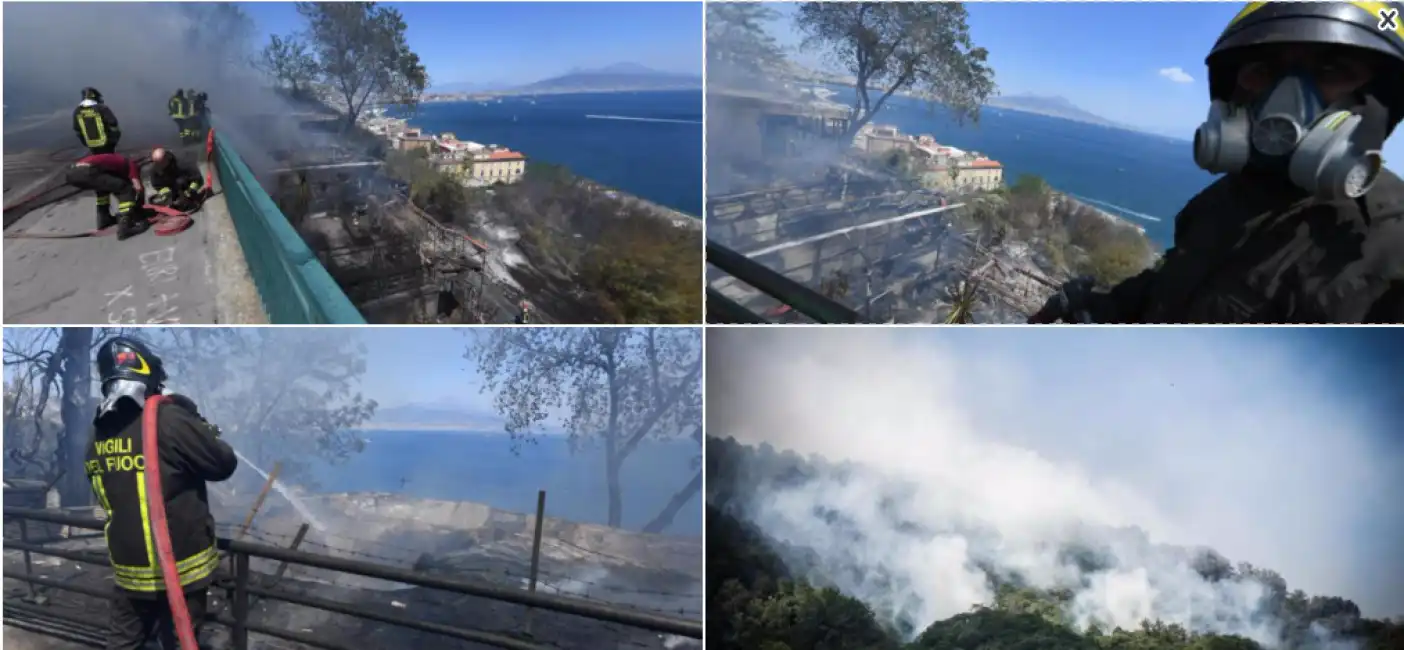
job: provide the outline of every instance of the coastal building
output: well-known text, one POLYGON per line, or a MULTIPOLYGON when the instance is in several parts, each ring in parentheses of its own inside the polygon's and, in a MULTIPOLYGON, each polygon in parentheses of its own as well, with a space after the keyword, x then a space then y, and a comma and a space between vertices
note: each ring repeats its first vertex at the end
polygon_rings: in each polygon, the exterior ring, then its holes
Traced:
POLYGON ((1003 186, 1003 165, 997 161, 984 158, 978 159, 957 160, 944 164, 930 165, 917 174, 921 183, 926 187, 951 191, 984 191, 993 190, 1003 186))
POLYGON ((970 161, 958 163, 957 167, 958 171, 957 182, 971 189, 978 190, 992 190, 1003 186, 1003 169, 1001 163, 987 158, 981 158, 970 161))
POLYGON ((855 137, 854 146, 868 154, 879 155, 900 151, 911 153, 915 144, 912 138, 901 133, 897 127, 885 125, 874 125, 870 124, 860 129, 859 135, 855 137))
POLYGON ((418 128, 409 129, 395 137, 393 141, 396 149, 402 151, 422 150, 427 152, 431 152, 435 145, 435 140, 432 136, 424 136, 418 128))
POLYGON ((470 180, 473 162, 470 158, 458 157, 446 154, 437 153, 431 155, 429 160, 436 170, 455 179, 461 183, 466 183, 470 180))
POLYGON ((486 146, 475 142, 458 140, 453 133, 445 133, 438 136, 436 143, 436 149, 441 153, 458 159, 469 160, 475 154, 486 150, 486 146))
POLYGON ((473 185, 511 184, 520 181, 525 173, 526 158, 524 154, 506 149, 499 149, 477 153, 473 156, 469 180, 473 185))

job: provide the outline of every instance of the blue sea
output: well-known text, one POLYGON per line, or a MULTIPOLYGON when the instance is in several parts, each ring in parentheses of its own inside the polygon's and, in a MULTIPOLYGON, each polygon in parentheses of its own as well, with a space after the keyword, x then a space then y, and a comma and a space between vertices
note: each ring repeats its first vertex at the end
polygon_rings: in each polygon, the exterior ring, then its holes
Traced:
MULTIPOLYGON (((596 448, 571 452, 564 436, 541 437, 514 453, 508 436, 493 433, 369 430, 361 434, 370 441, 363 452, 338 465, 318 465, 313 474, 319 492, 390 492, 428 499, 473 501, 516 512, 535 512, 537 491, 545 489, 547 516, 588 523, 607 524, 607 500, 602 449, 596 448)), ((692 463, 699 451, 695 442, 645 442, 625 461, 621 472, 624 528, 637 530, 645 526, 695 473, 692 463)), ((703 515, 701 491, 678 513, 666 535, 701 536, 703 515)))
POLYGON ((531 159, 564 165, 577 174, 689 214, 702 215, 703 152, 702 91, 634 92, 506 97, 483 104, 478 102, 425 103, 414 115, 405 115, 411 124, 433 133, 453 132, 460 139, 505 146, 524 153, 531 159))
MULTIPOLYGON (((981 110, 979 124, 958 124, 942 106, 933 108, 922 100, 893 96, 873 122, 898 126, 906 134, 930 133, 939 143, 981 152, 1005 164, 1007 183, 1024 173, 1044 177, 1054 188, 1139 224, 1156 244, 1165 248, 1173 243, 1174 217, 1186 202, 1215 179, 1194 164, 1190 141, 1077 122, 1011 110, 986 107, 981 110)), ((834 100, 846 103, 853 91, 841 90, 834 100)))

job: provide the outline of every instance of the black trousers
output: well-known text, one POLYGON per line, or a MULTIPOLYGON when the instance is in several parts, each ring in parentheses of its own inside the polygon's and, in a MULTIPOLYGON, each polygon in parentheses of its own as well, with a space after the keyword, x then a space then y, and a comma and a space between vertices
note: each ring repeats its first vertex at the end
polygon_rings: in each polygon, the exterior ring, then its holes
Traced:
MULTIPOLYGON (((117 589, 116 598, 112 599, 110 626, 105 650, 140 650, 153 638, 158 641, 162 650, 179 650, 179 644, 175 634, 173 619, 165 593, 160 593, 156 599, 131 598, 126 591, 117 589)), ((201 624, 208 613, 208 593, 206 588, 185 593, 186 604, 199 641, 201 624)), ((205 642, 200 642, 204 648, 205 642)))
POLYGON ((144 197, 139 197, 130 179, 89 166, 73 165, 67 172, 66 182, 76 188, 93 191, 96 196, 96 204, 98 219, 97 228, 102 229, 111 225, 110 205, 111 197, 115 195, 119 203, 118 217, 125 220, 130 215, 138 215, 139 201, 144 201, 144 197))
MULTIPOLYGON (((100 199, 114 194, 121 205, 133 206, 138 199, 136 191, 131 180, 124 176, 110 173, 98 168, 87 166, 74 165, 68 170, 66 182, 70 185, 80 189, 94 191, 100 199)), ((129 212, 130 208, 121 212, 129 212)))

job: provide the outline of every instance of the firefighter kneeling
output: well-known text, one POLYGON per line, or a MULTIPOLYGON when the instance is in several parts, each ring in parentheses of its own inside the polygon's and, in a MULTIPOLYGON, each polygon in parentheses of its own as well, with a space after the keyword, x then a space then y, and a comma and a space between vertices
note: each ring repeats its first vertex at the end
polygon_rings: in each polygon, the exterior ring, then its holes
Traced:
POLYGON ((186 213, 194 212, 199 209, 206 197, 203 180, 198 171, 182 166, 176 156, 171 152, 163 148, 156 148, 151 155, 152 168, 151 177, 151 184, 155 194, 149 199, 152 204, 168 206, 186 213))
POLYGON ((154 637, 163 650, 179 650, 148 511, 151 498, 164 498, 171 547, 186 605, 197 636, 208 609, 207 588, 219 563, 213 517, 209 508, 206 482, 228 480, 238 466, 232 447, 219 439, 219 429, 205 421, 189 398, 173 394, 157 413, 159 468, 147 467, 144 462, 143 413, 147 397, 161 394, 166 376, 161 360, 139 341, 118 336, 103 343, 97 352, 102 400, 94 419, 94 436, 86 457, 86 471, 99 504, 107 513, 106 537, 117 596, 111 601, 111 618, 106 650, 139 650, 154 637), (145 471, 161 471, 163 496, 147 494, 145 471))

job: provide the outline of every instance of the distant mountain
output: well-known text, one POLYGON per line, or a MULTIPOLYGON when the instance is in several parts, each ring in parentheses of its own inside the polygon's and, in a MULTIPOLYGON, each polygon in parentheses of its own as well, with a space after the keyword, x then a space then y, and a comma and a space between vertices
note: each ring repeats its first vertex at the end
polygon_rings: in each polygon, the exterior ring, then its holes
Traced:
POLYGON ((673 73, 654 70, 642 65, 633 63, 619 63, 596 69, 576 69, 566 74, 513 88, 515 92, 557 93, 562 92, 615 91, 636 90, 654 90, 700 88, 703 80, 700 75, 673 73))
POLYGON ((1010 95, 993 98, 986 102, 986 106, 1015 110, 1081 122, 1125 129, 1137 130, 1132 127, 1112 121, 1080 108, 1062 96, 1010 95))
POLYGON ((464 407, 429 404, 407 404, 378 408, 371 422, 366 424, 364 428, 405 428, 409 429, 458 427, 463 428, 480 428, 488 426, 500 428, 501 418, 491 411, 464 407))
POLYGON ((437 84, 427 89, 428 93, 446 94, 457 93, 476 93, 493 91, 512 87, 514 83, 502 81, 493 81, 489 82, 460 82, 437 84))

